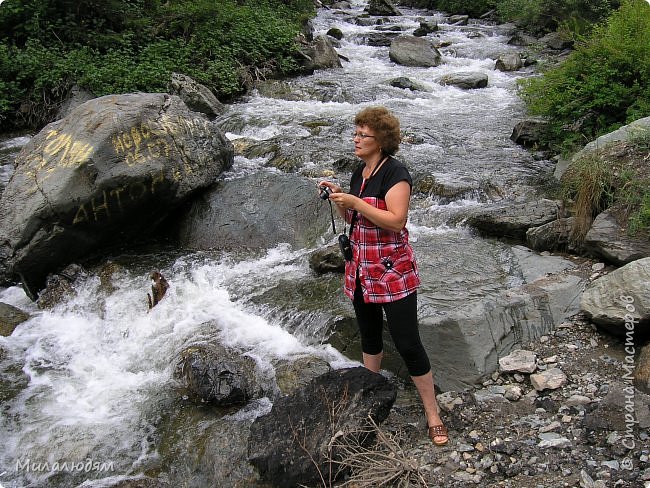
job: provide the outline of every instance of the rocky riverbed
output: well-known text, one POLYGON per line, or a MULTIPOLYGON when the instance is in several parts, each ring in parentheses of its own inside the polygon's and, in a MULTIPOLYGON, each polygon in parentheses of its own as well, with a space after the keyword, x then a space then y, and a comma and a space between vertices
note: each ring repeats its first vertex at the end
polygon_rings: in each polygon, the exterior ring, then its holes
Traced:
MULTIPOLYGON (((443 419, 450 430, 450 442, 443 448, 433 446, 427 437, 423 414, 415 392, 410 385, 405 385, 399 392, 391 413, 380 429, 399 440, 401 447, 398 456, 411 461, 411 480, 426 480, 426 486, 462 487, 474 485, 484 487, 501 486, 510 488, 575 487, 646 487, 650 485, 650 446, 648 428, 650 424, 650 397, 633 388, 629 369, 632 349, 621 339, 599 330, 580 314, 556 326, 552 332, 522 347, 521 351, 502 359, 500 370, 485 378, 480 386, 463 391, 448 391, 438 395, 443 419)), ((582 264, 594 279, 609 270, 601 264, 586 261, 582 264)))

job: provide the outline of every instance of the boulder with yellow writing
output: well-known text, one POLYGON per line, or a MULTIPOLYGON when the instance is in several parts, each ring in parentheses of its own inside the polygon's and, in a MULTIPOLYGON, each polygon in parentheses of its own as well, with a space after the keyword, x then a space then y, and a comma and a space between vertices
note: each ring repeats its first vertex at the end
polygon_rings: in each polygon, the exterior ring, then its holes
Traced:
POLYGON ((47 274, 102 248, 143 236, 197 191, 212 184, 220 173, 233 164, 234 148, 216 124, 204 114, 191 111, 178 96, 160 93, 134 93, 101 97, 83 103, 64 118, 48 125, 27 144, 16 158, 16 169, 0 200, 0 255, 4 256, 8 274, 21 282, 32 299, 43 286, 47 274))

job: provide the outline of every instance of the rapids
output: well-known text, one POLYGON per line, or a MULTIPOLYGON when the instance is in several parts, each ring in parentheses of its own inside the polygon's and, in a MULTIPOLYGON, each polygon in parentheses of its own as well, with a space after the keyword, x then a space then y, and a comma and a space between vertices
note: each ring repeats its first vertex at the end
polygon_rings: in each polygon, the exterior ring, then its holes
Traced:
MULTIPOLYGON (((0 485, 6 488, 30 486, 70 487, 91 479, 83 486, 101 486, 92 480, 140 473, 157 466, 160 417, 178 402, 171 378, 179 351, 192 343, 216 340, 254 358, 272 384, 276 361, 308 354, 321 357, 336 367, 357 364, 358 358, 347 358, 327 342, 329 327, 349 306, 340 290, 341 276, 325 277, 323 286, 336 288, 337 303, 323 307, 286 293, 272 293, 290 282, 310 285, 321 282, 308 267, 308 250, 282 245, 256 253, 190 252, 166 250, 110 257, 120 267, 109 288, 94 274, 85 279, 76 296, 49 311, 39 310, 18 287, 0 290, 0 302, 10 303, 33 315, 9 337, 0 337, 0 440, 0 485), (146 298, 152 266, 161 269, 171 286, 164 300, 148 313, 146 298)), ((420 194, 413 197, 409 229, 424 279, 421 295, 428 297, 422 305, 441 313, 522 282, 507 244, 477 238, 464 226, 448 224, 450 218, 467 207, 483 205, 497 198, 523 198, 534 192, 534 181, 549 172, 549 162, 539 161, 508 139, 515 123, 524 117, 524 106, 517 94, 517 79, 535 74, 529 70, 507 73, 493 69, 497 55, 522 49, 509 45, 506 27, 474 22, 467 26, 448 25, 444 14, 401 8, 403 16, 389 18, 380 26, 364 26, 345 21, 362 12, 366 2, 353 0, 351 9, 343 13, 321 8, 313 22, 316 35, 336 26, 345 34, 337 51, 348 59, 341 67, 286 81, 293 97, 271 98, 254 92, 229 108, 219 121, 230 139, 274 140, 303 164, 301 171, 312 174, 333 171, 335 160, 352 155, 352 119, 361 106, 384 104, 399 116, 404 133, 416 142, 404 143, 398 155, 417 175, 429 175, 445 186, 464 189, 451 202, 420 194), (406 33, 418 27, 420 20, 437 21, 441 29, 435 34, 451 44, 442 50, 444 64, 435 68, 407 68, 388 61, 388 47, 373 47, 364 43, 370 32, 399 24, 406 33), (436 83, 439 76, 456 71, 476 71, 488 74, 489 82, 485 89, 464 90, 436 83), (386 81, 403 75, 427 87, 427 91, 414 92, 390 86, 386 81), (325 121, 319 132, 308 130, 307 122, 325 121), (498 188, 497 196, 485 188, 498 188)), ((237 156, 234 167, 221 177, 226 181, 264 169, 266 159, 237 156)), ((237 415, 257 416, 271 408, 269 398, 253 402, 237 415)), ((12 167, 4 159, 0 169, 0 184, 5 185, 12 167)), ((3 142, 7 151, 25 144, 27 137, 3 142)), ((348 174, 334 175, 345 187, 348 174)))

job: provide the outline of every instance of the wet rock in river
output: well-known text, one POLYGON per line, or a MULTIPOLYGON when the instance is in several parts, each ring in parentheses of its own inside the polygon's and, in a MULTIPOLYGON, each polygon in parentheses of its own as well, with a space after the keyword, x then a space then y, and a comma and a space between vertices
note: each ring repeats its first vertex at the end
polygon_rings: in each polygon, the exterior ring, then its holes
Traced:
POLYGON ((529 228, 540 226, 558 219, 563 216, 562 202, 548 199, 542 199, 537 201, 508 205, 500 202, 480 210, 468 217, 467 224, 476 229, 482 234, 487 236, 506 237, 523 241, 529 228))
POLYGON ((435 67, 442 63, 442 57, 440 53, 428 39, 417 37, 410 35, 402 35, 392 41, 389 50, 389 57, 391 61, 401 65, 416 67, 435 67))
POLYGON ((486 74, 479 72, 458 72, 452 73, 443 76, 437 81, 443 85, 448 85, 455 86, 462 89, 470 89, 485 88, 488 84, 488 77, 486 74))
POLYGON ((221 407, 246 404, 252 398, 260 397, 261 387, 256 371, 256 365, 254 360, 216 344, 201 344, 186 348, 180 355, 180 359, 175 369, 175 377, 181 381, 181 389, 190 399, 198 403, 205 403, 221 407))
POLYGON ((209 249, 213 248, 228 249, 267 249, 282 243, 289 243, 298 247, 310 247, 331 227, 329 205, 319 198, 316 183, 300 176, 279 174, 264 171, 248 176, 219 183, 212 191, 204 194, 194 202, 186 213, 171 230, 178 239, 181 246, 193 249, 209 249))
POLYGON ((325 248, 319 249, 312 253, 309 259, 310 268, 314 270, 317 273, 321 274, 329 272, 336 272, 340 273, 344 272, 345 265, 345 261, 337 244, 325 248))
POLYGON ((315 37, 313 41, 301 47, 300 51, 303 57, 299 60, 306 71, 311 72, 317 69, 325 69, 338 68, 342 67, 341 61, 337 52, 333 46, 331 39, 325 35, 320 35, 315 37))
POLYGON ((390 0, 370 0, 365 10, 369 15, 376 16, 400 16, 401 12, 396 8, 390 0))
POLYGON ((495 69, 501 71, 515 71, 523 67, 524 64, 521 55, 518 53, 509 53, 500 56, 495 63, 495 69))
POLYGON ((152 294, 147 293, 148 305, 149 309, 150 309, 157 305, 162 299, 166 293, 167 289, 169 288, 169 284, 164 276, 158 271, 154 271, 151 275, 152 284, 151 288, 152 294))
POLYGON ((0 302, 0 336, 10 336, 18 325, 28 320, 30 316, 25 312, 14 306, 0 302))

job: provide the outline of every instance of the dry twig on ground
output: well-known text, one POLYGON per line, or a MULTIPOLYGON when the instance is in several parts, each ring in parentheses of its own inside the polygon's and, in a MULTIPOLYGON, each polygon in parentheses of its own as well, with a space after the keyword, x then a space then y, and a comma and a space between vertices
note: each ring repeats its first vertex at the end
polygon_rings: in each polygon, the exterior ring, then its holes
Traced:
POLYGON ((337 456, 340 471, 349 471, 350 475, 346 481, 339 486, 356 488, 389 486, 402 487, 421 487, 426 488, 427 484, 417 460, 408 457, 401 447, 398 434, 385 433, 369 415, 369 424, 367 429, 352 433, 339 437, 334 445, 337 456), (366 446, 364 442, 368 435, 375 435, 377 440, 370 446, 366 446))

